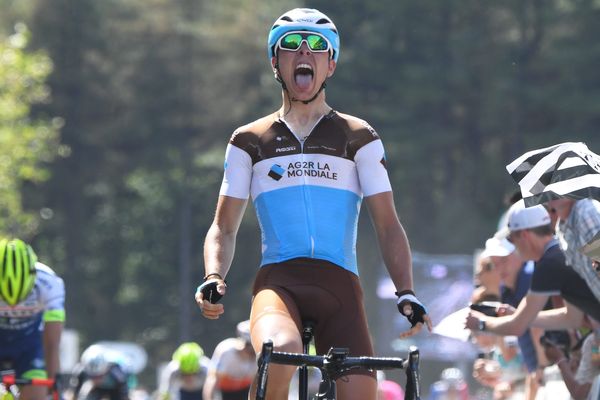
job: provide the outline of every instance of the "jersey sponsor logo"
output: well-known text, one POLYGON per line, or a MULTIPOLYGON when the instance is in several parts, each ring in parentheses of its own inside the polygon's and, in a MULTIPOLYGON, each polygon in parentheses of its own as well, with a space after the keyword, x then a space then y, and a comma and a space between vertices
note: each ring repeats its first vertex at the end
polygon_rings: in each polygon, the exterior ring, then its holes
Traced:
POLYGON ((35 324, 39 323, 39 318, 32 319, 14 318, 8 318, 0 317, 0 330, 19 331, 24 330, 30 327, 35 324))
POLYGON ((282 178, 285 171, 280 165, 276 164, 274 164, 270 169, 268 175, 268 176, 277 181, 278 181, 282 178))
POLYGON ((338 180, 338 173, 331 171, 329 163, 325 162, 303 161, 297 161, 295 162, 291 162, 288 164, 287 173, 288 177, 299 177, 303 176, 312 177, 323 178, 333 180, 338 180))
POLYGON ((17 318, 26 318, 35 316, 43 311, 43 305, 39 303, 25 300, 27 301, 23 304, 19 304, 13 307, 6 305, 0 305, 0 317, 17 318))
POLYGON ((285 152, 294 151, 296 150, 296 146, 290 146, 288 147, 276 148, 275 151, 277 153, 285 152))
POLYGON ((376 136, 377 135, 375 130, 365 121, 361 121, 363 120, 360 121, 363 126, 374 136, 376 136))

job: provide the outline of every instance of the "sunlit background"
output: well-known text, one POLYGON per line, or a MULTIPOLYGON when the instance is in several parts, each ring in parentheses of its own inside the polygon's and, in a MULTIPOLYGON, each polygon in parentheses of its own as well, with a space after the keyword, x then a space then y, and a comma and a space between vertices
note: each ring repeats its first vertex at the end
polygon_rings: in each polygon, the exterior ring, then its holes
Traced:
MULTIPOLYGON (((600 48, 600 1, 534 0, 483 2, 477 0, 443 1, 353 0, 318 2, 276 0, 0 0, 0 232, 31 240, 40 258, 64 278, 67 290, 67 327, 77 340, 75 355, 96 340, 131 341, 147 351, 148 362, 138 379, 147 387, 154 390, 156 370, 183 340, 197 340, 209 355, 218 341, 235 334, 235 324, 248 316, 251 284, 259 261, 259 230, 250 206, 239 232, 236 257, 230 273, 225 316, 219 321, 204 320, 194 306, 193 294, 203 275, 202 243, 214 212, 226 143, 235 128, 279 108, 280 88, 273 78, 266 55, 266 36, 275 18, 292 7, 315 6, 332 17, 341 34, 341 52, 337 72, 327 85, 327 100, 335 109, 367 119, 383 138, 398 211, 415 252, 415 287, 430 308, 435 321, 465 306, 472 286, 472 255, 495 230, 506 196, 517 189, 503 167, 525 151, 567 141, 584 141, 592 151, 599 152, 600 48)), ((367 213, 360 219, 358 248, 360 269, 374 341, 381 355, 403 355, 407 344, 395 338, 405 322, 396 314, 392 287, 387 286, 367 213)), ((423 349, 423 388, 428 388, 445 366, 458 366, 469 376, 474 352, 466 342, 459 358, 452 354, 455 344, 423 333, 415 340, 423 349)))

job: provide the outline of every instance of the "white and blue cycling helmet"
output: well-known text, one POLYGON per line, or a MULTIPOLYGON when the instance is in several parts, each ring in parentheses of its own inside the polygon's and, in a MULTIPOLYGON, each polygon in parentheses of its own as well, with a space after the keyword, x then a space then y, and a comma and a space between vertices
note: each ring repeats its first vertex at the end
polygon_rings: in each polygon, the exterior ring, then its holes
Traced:
POLYGON ((331 19, 323 13, 315 9, 305 8, 296 8, 285 13, 276 20, 270 31, 268 38, 268 54, 269 60, 276 55, 276 46, 279 40, 285 33, 293 31, 308 31, 322 34, 331 44, 333 52, 332 59, 337 62, 339 55, 340 41, 337 29, 331 19))

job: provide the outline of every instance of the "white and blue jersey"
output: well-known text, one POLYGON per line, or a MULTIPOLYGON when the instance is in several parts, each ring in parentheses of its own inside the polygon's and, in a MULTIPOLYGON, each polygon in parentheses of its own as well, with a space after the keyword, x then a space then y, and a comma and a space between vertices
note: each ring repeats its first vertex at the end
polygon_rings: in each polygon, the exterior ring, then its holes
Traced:
POLYGON ((8 359, 19 365, 23 364, 23 359, 29 357, 36 362, 23 368, 43 368, 43 360, 37 360, 42 356, 41 339, 41 333, 44 322, 65 321, 64 303, 65 299, 65 293, 63 280, 55 274, 53 270, 41 263, 36 262, 36 278, 34 286, 28 296, 22 301, 14 306, 9 305, 0 299, 0 359, 8 359))
POLYGON ((362 197, 392 190, 385 166, 384 148, 378 135, 366 122, 351 116, 332 111, 318 122, 306 140, 300 140, 277 113, 258 120, 235 131, 226 150, 225 171, 220 194, 246 200, 251 194, 262 233, 262 257, 261 266, 301 257, 326 260, 357 274, 356 248, 357 226, 362 197))

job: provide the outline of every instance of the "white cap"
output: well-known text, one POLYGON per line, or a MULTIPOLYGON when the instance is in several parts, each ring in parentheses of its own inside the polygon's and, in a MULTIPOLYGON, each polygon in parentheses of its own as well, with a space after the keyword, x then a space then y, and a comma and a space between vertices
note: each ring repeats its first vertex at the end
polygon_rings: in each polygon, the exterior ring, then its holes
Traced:
POLYGON ((548 225, 552 222, 546 209, 541 205, 537 205, 532 207, 519 209, 514 210, 509 216, 508 221, 508 227, 511 232, 527 229, 548 225))
POLYGON ((485 248, 479 257, 490 257, 492 256, 503 257, 507 256, 511 254, 515 251, 515 246, 511 243, 505 238, 492 237, 486 241, 485 248))
POLYGON ((522 199, 511 205, 504 215, 503 222, 499 229, 495 234, 494 237, 500 239, 507 238, 510 233, 509 227, 508 226, 508 222, 511 215, 516 211, 525 208, 524 200, 522 199))

